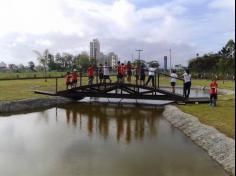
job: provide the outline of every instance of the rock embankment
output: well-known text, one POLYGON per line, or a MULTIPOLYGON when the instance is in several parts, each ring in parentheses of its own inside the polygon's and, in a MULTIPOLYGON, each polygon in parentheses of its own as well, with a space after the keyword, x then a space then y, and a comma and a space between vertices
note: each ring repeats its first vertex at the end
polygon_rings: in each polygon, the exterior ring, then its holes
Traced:
POLYGON ((50 98, 32 99, 27 99, 15 101, 8 101, 0 102, 0 113, 14 113, 26 111, 32 111, 36 109, 43 108, 47 108, 59 105, 70 103, 72 102, 72 100, 60 97, 52 97, 54 98, 50 98))
POLYGON ((185 113, 180 110, 176 107, 171 105, 166 105, 163 113, 164 117, 175 127, 179 129, 193 140, 196 144, 200 146, 207 151, 210 156, 214 159, 221 165, 225 168, 224 169, 230 173, 230 175, 235 175, 235 140, 224 135, 214 128, 210 126, 200 123, 198 119, 195 117, 191 115, 185 113))

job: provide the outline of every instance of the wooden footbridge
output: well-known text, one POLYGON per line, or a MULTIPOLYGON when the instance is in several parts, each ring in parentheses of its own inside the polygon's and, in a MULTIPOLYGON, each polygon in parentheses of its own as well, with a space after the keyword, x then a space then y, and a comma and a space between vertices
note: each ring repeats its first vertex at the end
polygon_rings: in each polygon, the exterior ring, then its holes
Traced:
MULTIPOLYGON (((162 88, 160 88, 160 83, 159 79, 160 73, 155 76, 154 86, 147 86, 129 83, 117 83, 119 82, 111 83, 98 83, 98 79, 95 80, 96 83, 91 85, 82 85, 82 75, 79 79, 79 83, 78 87, 67 90, 57 91, 57 80, 56 83, 56 92, 50 92, 37 90, 33 91, 38 94, 41 94, 53 96, 58 96, 70 98, 76 100, 80 100, 86 97, 93 97, 108 98, 131 99, 155 100, 166 100, 178 103, 209 103, 209 97, 191 97, 186 99, 183 95, 177 93, 173 93, 162 88)), ((170 75, 165 75, 168 76, 170 75)))

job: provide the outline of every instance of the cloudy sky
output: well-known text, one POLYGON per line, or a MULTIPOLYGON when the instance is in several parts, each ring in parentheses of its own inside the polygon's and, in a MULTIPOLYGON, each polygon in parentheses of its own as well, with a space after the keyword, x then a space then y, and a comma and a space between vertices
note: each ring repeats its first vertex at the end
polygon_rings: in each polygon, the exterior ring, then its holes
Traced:
POLYGON ((36 56, 32 50, 44 51, 47 47, 52 53, 61 52, 69 52, 76 55, 82 51, 89 51, 89 42, 94 38, 98 38, 101 44, 101 49, 105 54, 111 51, 117 53, 121 60, 129 60, 132 56, 137 59, 138 53, 134 50, 142 48, 141 58, 147 60, 157 60, 162 64, 164 55, 169 56, 169 50, 171 47, 172 64, 180 64, 187 65, 189 59, 195 57, 197 53, 202 54, 210 52, 216 52, 222 48, 229 39, 235 39, 235 0, 0 0, 0 60, 8 63, 25 64, 31 60, 36 61, 36 56))

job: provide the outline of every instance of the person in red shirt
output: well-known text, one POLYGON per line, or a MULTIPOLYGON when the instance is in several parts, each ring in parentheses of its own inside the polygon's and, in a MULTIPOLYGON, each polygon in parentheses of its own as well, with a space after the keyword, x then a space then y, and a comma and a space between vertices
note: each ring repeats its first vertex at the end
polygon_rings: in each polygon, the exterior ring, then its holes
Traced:
POLYGON ((78 74, 76 69, 74 69, 71 75, 72 83, 72 87, 75 88, 77 84, 77 82, 78 74))
POLYGON ((124 83, 124 79, 126 75, 126 67, 124 63, 123 64, 122 62, 120 71, 122 76, 122 81, 121 79, 122 83, 124 83))
POLYGON ((71 87, 71 80, 72 76, 70 72, 67 72, 66 77, 65 75, 66 83, 66 88, 68 91, 69 87, 70 85, 71 87))
POLYGON ((218 85, 215 78, 214 78, 210 84, 209 86, 210 86, 209 92, 210 96, 210 106, 216 106, 217 95, 217 91, 218 85))
POLYGON ((94 74, 94 70, 92 66, 93 65, 89 65, 88 69, 87 69, 88 83, 90 85, 94 84, 93 83, 94 74))

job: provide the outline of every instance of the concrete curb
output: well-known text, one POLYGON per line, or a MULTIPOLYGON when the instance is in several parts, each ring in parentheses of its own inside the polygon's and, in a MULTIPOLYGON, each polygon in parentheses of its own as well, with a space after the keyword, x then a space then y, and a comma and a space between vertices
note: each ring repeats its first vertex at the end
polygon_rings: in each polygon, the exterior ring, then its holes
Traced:
POLYGON ((51 98, 31 99, 27 99, 15 101, 8 101, 0 102, 0 114, 3 113, 16 113, 26 111, 32 111, 36 109, 43 108, 47 108, 52 107, 58 105, 70 103, 73 101, 71 100, 66 98, 58 97, 53 97, 51 98))
POLYGON ((171 105, 167 105, 164 110, 163 115, 173 126, 179 129, 194 142, 208 152, 208 154, 224 168, 230 175, 235 176, 235 140, 226 136, 225 135, 221 133, 213 127, 200 123, 198 119, 195 117, 191 115, 185 113, 180 110, 176 107, 171 105))

